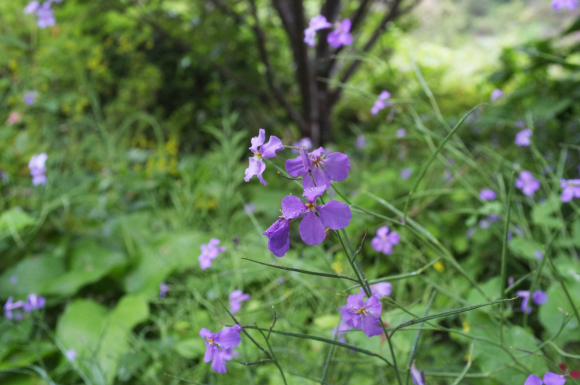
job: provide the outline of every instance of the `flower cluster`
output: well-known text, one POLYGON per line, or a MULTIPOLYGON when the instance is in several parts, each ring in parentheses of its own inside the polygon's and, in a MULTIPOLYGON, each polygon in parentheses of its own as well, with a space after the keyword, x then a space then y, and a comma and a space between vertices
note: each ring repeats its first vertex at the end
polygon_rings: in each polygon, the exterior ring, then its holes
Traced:
POLYGON ((391 105, 391 103, 386 101, 386 100, 390 98, 391 94, 387 91, 382 91, 379 95, 372 108, 371 109, 371 114, 376 115, 378 112, 386 107, 391 105))
MULTIPOLYGON (((519 291, 516 293, 518 297, 522 297, 523 299, 521 306, 522 311, 530 315, 532 308, 530 304, 529 306, 530 292, 528 291, 519 291)), ((537 304, 537 305, 541 305, 547 302, 548 298, 547 294, 544 291, 538 290, 533 292, 532 297, 533 302, 537 304)))
POLYGON ((572 10, 578 7, 578 0, 552 0, 551 4, 554 9, 558 11, 562 9, 565 9, 572 10))
POLYGON ((45 174, 46 170, 45 165, 48 157, 46 153, 40 153, 42 154, 34 155, 30 160, 28 166, 32 177, 32 181, 33 185, 45 184, 47 183, 47 179, 45 174))
POLYGON ((201 254, 198 258, 200 265, 200 269, 204 270, 212 266, 212 260, 216 258, 219 253, 223 252, 227 249, 223 246, 217 247, 220 243, 220 240, 215 238, 211 238, 208 244, 204 244, 200 246, 201 254))
POLYGON ((45 305, 45 298, 33 293, 28 295, 26 301, 19 300, 15 302, 12 296, 8 298, 8 299, 4 306, 5 317, 8 319, 13 319, 20 320, 23 316, 23 312, 12 312, 18 309, 22 309, 24 312, 29 313, 35 310, 42 309, 45 305))
POLYGON ((233 349, 239 345, 241 341, 240 333, 243 327, 234 324, 234 326, 225 328, 221 331, 217 333, 212 333, 208 328, 202 328, 199 334, 204 340, 206 347, 206 351, 204 357, 204 362, 212 362, 211 368, 218 373, 225 373, 227 372, 225 363, 239 353, 233 351, 233 349))
POLYGON ((284 149, 284 147, 280 139, 275 136, 271 136, 269 141, 265 144, 265 129, 259 129, 259 136, 251 139, 251 147, 249 148, 254 154, 254 156, 249 158, 249 165, 245 172, 245 176, 244 180, 248 183, 255 174, 263 185, 267 185, 267 182, 263 179, 262 175, 266 168, 266 165, 263 159, 267 159, 276 157, 276 153, 284 149))
MULTIPOLYGON (((335 48, 352 44, 353 40, 351 33, 350 35, 351 23, 350 19, 347 18, 335 23, 335 29, 327 35, 327 40, 328 44, 335 48)), ((316 33, 319 30, 331 28, 332 24, 328 22, 325 16, 319 14, 310 19, 308 28, 304 30, 304 42, 310 46, 314 46, 316 33)))
POLYGON ((515 182, 516 187, 522 190, 523 194, 527 196, 533 196, 535 192, 540 188, 540 184, 539 180, 535 179, 531 173, 526 170, 522 170, 515 182))
POLYGON ((551 372, 546 372, 543 377, 543 379, 533 374, 528 377, 523 385, 543 385, 541 384, 550 385, 564 385, 566 381, 563 375, 559 375, 551 372))
POLYGON ((63 1, 61 0, 45 0, 42 4, 38 1, 34 0, 29 3, 24 9, 24 14, 28 14, 35 13, 37 17, 37 23, 38 27, 43 29, 49 26, 53 26, 56 24, 56 20, 54 16, 53 11, 51 7, 53 2, 60 3, 63 1))

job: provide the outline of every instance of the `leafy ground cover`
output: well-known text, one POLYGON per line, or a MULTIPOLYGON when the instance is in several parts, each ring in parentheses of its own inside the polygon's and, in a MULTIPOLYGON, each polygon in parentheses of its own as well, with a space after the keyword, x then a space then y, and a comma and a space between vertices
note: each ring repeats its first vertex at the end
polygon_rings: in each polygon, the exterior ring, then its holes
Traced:
MULTIPOLYGON (((410 384, 531 384, 530 375, 555 374, 544 383, 579 383, 580 372, 580 215, 577 47, 574 38, 580 24, 564 10, 549 17, 550 32, 504 48, 497 63, 483 65, 478 80, 465 85, 465 73, 429 60, 437 54, 402 55, 406 42, 425 37, 425 28, 411 35, 413 16, 397 21, 374 51, 363 54, 363 70, 354 76, 334 114, 335 141, 323 143, 327 157, 319 161, 316 151, 301 155, 297 149, 306 145, 279 107, 268 107, 232 84, 232 77, 217 76, 209 63, 233 44, 241 58, 237 69, 249 79, 264 72, 247 30, 224 20, 215 3, 156 2, 134 3, 66 1, 53 3, 55 26, 45 14, 23 14, 24 2, 1 3, 0 106, 0 298, 5 305, 0 324, 0 383, 5 384, 410 384), (286 161, 297 158, 297 166, 311 164, 313 181, 320 187, 317 164, 329 171, 332 152, 345 155, 320 198, 303 199, 304 184, 286 161), (261 127, 289 148, 277 147, 274 156, 255 157, 251 149, 261 127), (322 220, 320 204, 336 205, 322 228, 304 225, 306 210, 315 207, 322 220), (284 210, 287 196, 317 203, 293 215, 284 210), (247 175, 248 160, 265 164, 266 186, 247 175), (286 230, 264 234, 282 215, 291 221, 286 230), (191 32, 190 52, 174 38, 191 32)), ((518 3, 490 2, 492 17, 504 15, 502 7, 523 7, 518 3)), ((279 26, 273 20, 264 27, 273 39, 284 40, 279 26)), ((271 60, 283 64, 289 53, 280 49, 271 60)), ((265 17, 275 12, 264 4, 260 15, 265 17)), ((556 13, 548 3, 538 9, 556 13)), ((319 5, 307 3, 309 12, 319 5)))

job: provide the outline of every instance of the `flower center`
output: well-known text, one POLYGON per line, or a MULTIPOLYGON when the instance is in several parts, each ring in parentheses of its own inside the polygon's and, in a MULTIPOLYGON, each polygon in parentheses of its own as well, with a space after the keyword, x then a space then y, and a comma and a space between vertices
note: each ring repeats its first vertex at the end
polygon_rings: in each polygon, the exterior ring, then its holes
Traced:
POLYGON ((366 313, 366 308, 364 307, 360 307, 362 308, 356 309, 355 308, 354 313, 357 314, 361 315, 366 316, 367 312, 366 313))
POLYGON ((215 344, 214 339, 210 338, 206 338, 207 341, 210 345, 214 345, 215 344))
POLYGON ((315 211, 315 203, 306 203, 305 206, 310 210, 315 211))
POLYGON ((259 160, 263 159, 262 158, 262 154, 259 152, 255 152, 254 154, 255 155, 253 156, 259 160))
POLYGON ((312 159, 312 164, 314 168, 321 167, 323 165, 323 161, 324 155, 323 156, 312 159))

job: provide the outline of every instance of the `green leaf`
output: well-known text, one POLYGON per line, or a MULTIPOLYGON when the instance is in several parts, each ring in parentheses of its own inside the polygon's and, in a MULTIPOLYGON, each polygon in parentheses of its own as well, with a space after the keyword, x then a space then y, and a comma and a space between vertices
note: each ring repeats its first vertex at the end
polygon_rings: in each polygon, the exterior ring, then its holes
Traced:
MULTIPOLYGON (((577 336, 580 335, 580 327, 569 302, 561 286, 555 281, 546 292, 548 296, 548 301, 543 305, 539 306, 538 314, 540 322, 546 330, 545 338, 549 338, 559 330, 565 318, 563 314, 567 313, 573 316, 567 324, 559 336, 554 342, 560 346, 564 346, 569 342, 578 340, 577 336)), ((570 294, 575 303, 580 303, 580 282, 572 283, 568 282, 567 287, 570 294)))
POLYGON ((10 295, 20 300, 32 292, 41 295, 45 295, 52 282, 62 276, 65 272, 64 262, 62 258, 57 258, 51 255, 41 255, 43 256, 29 258, 25 259, 13 267, 5 271, 0 277, 0 298, 7 299, 10 295), (16 284, 11 284, 9 279, 13 276, 17 277, 18 280, 16 284))
POLYGON ((541 251, 544 249, 537 241, 525 239, 521 237, 514 237, 508 244, 509 249, 514 255, 526 258, 532 260, 536 261, 537 260, 535 255, 536 251, 541 251))
POLYGON ((4 212, 0 217, 0 232, 7 231, 13 232, 14 231, 19 231, 31 225, 35 222, 34 218, 19 208, 14 208, 4 212))
POLYGON ((542 204, 535 205, 532 210, 532 222, 537 225, 543 225, 552 228, 561 229, 564 225, 561 220, 554 215, 555 213, 559 211, 562 203, 560 197, 553 194, 542 204))
POLYGON ((179 342, 175 345, 175 349, 177 353, 183 357, 188 359, 192 359, 197 357, 203 355, 206 349, 205 344, 202 338, 198 337, 199 338, 193 338, 184 340, 179 342))

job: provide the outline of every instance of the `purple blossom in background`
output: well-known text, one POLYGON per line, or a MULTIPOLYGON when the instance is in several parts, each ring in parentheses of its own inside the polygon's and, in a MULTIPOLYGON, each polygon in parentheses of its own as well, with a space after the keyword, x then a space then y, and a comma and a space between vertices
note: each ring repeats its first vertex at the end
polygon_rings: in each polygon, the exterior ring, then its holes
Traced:
POLYGON ((484 189, 482 190, 481 190, 479 195, 481 200, 495 200, 497 195, 496 194, 494 190, 490 189, 484 189))
POLYGON ((551 4, 553 8, 557 11, 558 11, 565 8, 565 9, 572 10, 578 7, 578 1, 576 0, 552 0, 551 4))
POLYGON ((32 312, 32 311, 41 309, 45 306, 45 302, 46 302, 44 297, 37 295, 33 293, 34 294, 29 294, 26 301, 23 305, 23 310, 26 312, 32 312))
POLYGON ((316 31, 323 29, 329 28, 332 26, 327 20, 325 16, 319 14, 311 18, 309 22, 309 27, 303 31, 305 36, 303 41, 310 46, 315 46, 315 41, 314 39, 316 35, 316 31))
POLYGON ((169 286, 164 282, 161 282, 160 285, 159 297, 161 298, 165 298, 169 290, 169 286))
POLYGON ((65 352, 65 356, 69 361, 73 361, 76 359, 77 355, 76 351, 73 349, 69 349, 65 352))
POLYGON ((350 35, 351 23, 350 19, 346 18, 345 19, 335 24, 335 28, 332 32, 327 35, 327 41, 334 49, 344 46, 352 44, 353 40, 351 33, 350 35))
POLYGON ((16 275, 12 275, 9 280, 10 284, 14 284, 13 285, 17 283, 18 281, 18 277, 16 275))
POLYGON ((401 138, 405 137, 407 133, 405 129, 403 128, 401 128, 396 131, 396 137, 401 138))
POLYGON ((211 369, 219 373, 227 373, 225 362, 232 359, 235 355, 232 349, 238 346, 241 341, 240 333, 242 329, 238 324, 233 326, 224 328, 222 331, 214 334, 209 329, 203 328, 200 331, 200 335, 204 340, 206 346, 206 350, 204 358, 205 363, 212 361, 211 369))
MULTIPOLYGON (((305 148, 306 150, 310 150, 313 146, 312 142, 310 138, 305 137, 296 142, 294 142, 292 146, 295 147, 301 148, 305 148)), ((300 151, 298 150, 292 149, 292 152, 298 153, 300 151)))
POLYGON ((390 98, 391 94, 387 91, 382 91, 378 98, 371 109, 371 114, 376 115, 379 111, 383 109, 387 106, 390 106, 391 104, 390 102, 386 102, 386 100, 390 98))
POLYGON ((366 141, 365 136, 361 134, 362 135, 358 135, 356 143, 356 147, 361 149, 365 147, 366 147, 366 141))
POLYGON ((203 271, 208 268, 212 265, 212 260, 216 258, 220 252, 223 252, 227 249, 223 246, 219 247, 216 246, 220 244, 220 240, 215 238, 211 238, 208 244, 204 244, 200 246, 201 254, 198 258, 200 263, 200 267, 203 271))
POLYGON ((448 169, 445 169, 444 172, 444 178, 445 182, 449 182, 453 181, 454 177, 452 172, 448 169))
POLYGON ((389 296, 391 294, 392 290, 392 284, 388 282, 381 282, 379 283, 370 285, 371 292, 373 296, 375 296, 380 299, 381 298, 385 296, 389 296))
POLYGON ((53 11, 51 8, 52 2, 56 2, 60 3, 62 1, 52 0, 47 0, 41 4, 37 1, 31 1, 24 9, 24 13, 27 14, 35 13, 37 17, 37 23, 38 27, 43 29, 49 26, 53 26, 56 24, 56 20, 54 16, 53 11))
POLYGON ((534 253, 537 260, 542 260, 544 256, 544 253, 543 252, 539 250, 535 250, 535 252, 534 253))
POLYGON ((491 94, 490 97, 491 101, 494 101, 502 97, 503 97, 503 92, 499 89, 494 89, 491 94))
POLYGON ((515 144, 519 146, 529 146, 530 144, 530 139, 532 135, 532 131, 529 129, 524 129, 516 134, 515 140, 515 144))
POLYGON ((562 179, 560 181, 560 185, 563 190, 561 196, 561 202, 568 202, 575 198, 580 198, 580 179, 572 179, 568 180, 562 179))
POLYGON ((14 313, 13 315, 12 311, 17 309, 23 307, 24 303, 21 300, 14 302, 12 296, 10 296, 4 306, 4 310, 6 318, 9 319, 13 319, 14 317, 14 313))
POLYGON ((425 379, 423 371, 418 370, 415 365, 414 362, 411 367, 410 371, 413 381, 414 385, 425 385, 425 379))
POLYGON ((490 225, 489 221, 485 220, 480 220, 479 223, 479 227, 483 229, 487 229, 491 226, 490 225))
POLYGON ((350 168, 350 160, 347 155, 339 152, 332 153, 326 156, 324 148, 321 147, 307 154, 305 150, 300 150, 300 156, 294 159, 288 159, 285 163, 285 169, 293 177, 303 176, 302 181, 304 188, 317 187, 325 187, 326 190, 330 187, 331 181, 341 181, 347 178, 350 168), (310 170, 312 173, 312 178, 306 175, 310 170), (313 177, 315 184, 312 181, 313 177))
POLYGON ((392 253, 392 247, 400 242, 400 238, 399 234, 395 231, 389 232, 389 228, 387 226, 383 226, 377 230, 376 236, 371 240, 371 246, 377 251, 389 255, 392 253))
POLYGON ((533 196, 535 191, 536 191, 540 188, 540 184, 539 180, 535 179, 529 171, 523 170, 519 175, 519 176, 515 183, 516 187, 522 190, 523 194, 527 196, 533 196))
POLYGON ((343 321, 350 327, 356 329, 362 329, 365 334, 370 337, 382 334, 382 330, 380 326, 380 322, 379 318, 382 311, 382 306, 379 299, 373 295, 370 298, 363 302, 364 293, 359 293, 348 297, 346 306, 339 307, 343 321))
POLYGON ((548 385, 564 385, 566 381, 565 377, 563 375, 559 375, 551 372, 546 372, 544 375, 543 380, 539 377, 533 374, 528 377, 523 385, 541 385, 543 384, 548 385))
POLYGON ((28 91, 24 94, 23 99, 24 103, 30 106, 34 104, 36 100, 38 93, 37 91, 33 90, 32 91, 28 91))
POLYGON ((275 136, 270 136, 270 140, 265 144, 265 129, 259 129, 259 136, 251 139, 252 146, 248 149, 254 153, 254 156, 249 158, 249 165, 245 172, 245 177, 244 179, 247 183, 255 174, 263 185, 267 185, 267 182, 263 179, 262 174, 266 170, 266 165, 263 159, 267 159, 276 157, 276 152, 282 151, 284 147, 280 139, 275 136))
POLYGON ((406 168, 401 171, 400 175, 402 179, 406 180, 412 175, 413 171, 411 168, 406 168))
POLYGON ((487 221, 494 222, 499 221, 501 219, 499 215, 495 214, 490 214, 487 219, 489 220, 487 221))
POLYGON ((513 235, 513 233, 514 232, 519 236, 523 236, 523 232, 521 228, 517 226, 515 226, 513 230, 513 232, 511 230, 508 231, 508 235, 507 237, 508 241, 512 239, 513 235))
POLYGON ((48 157, 46 153, 40 153, 42 154, 34 155, 30 160, 28 166, 32 177, 32 181, 33 185, 45 184, 47 183, 47 179, 45 175, 46 170, 45 165, 48 157))
POLYGON ((249 215, 253 213, 255 209, 255 206, 251 203, 249 203, 244 206, 244 214, 249 216, 249 215))
POLYGON ((509 277, 507 282, 508 286, 509 288, 509 286, 513 286, 515 282, 514 278, 513 277, 509 277))
MULTIPOLYGON (((522 297, 523 299, 521 306, 522 311, 528 314, 532 313, 531 312, 531 305, 529 305, 530 293, 529 291, 519 291, 516 293, 518 297, 522 297)), ((538 305, 541 305, 547 302, 548 298, 547 294, 544 291, 538 290, 533 292, 532 297, 532 301, 538 305)))
POLYGON ((233 314, 237 312, 241 309, 241 302, 249 300, 250 296, 251 295, 243 293, 241 290, 235 290, 230 294, 229 298, 230 306, 230 312, 233 314))

